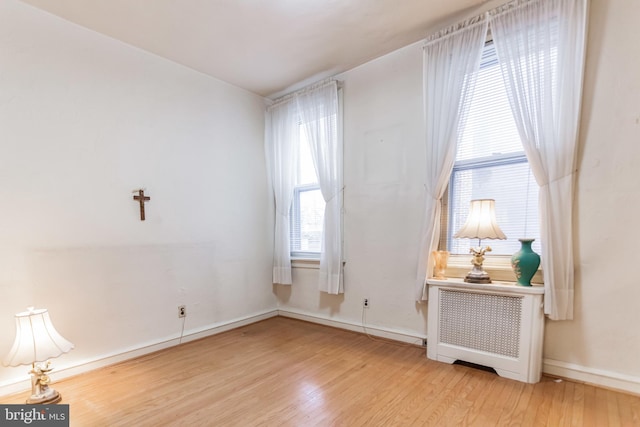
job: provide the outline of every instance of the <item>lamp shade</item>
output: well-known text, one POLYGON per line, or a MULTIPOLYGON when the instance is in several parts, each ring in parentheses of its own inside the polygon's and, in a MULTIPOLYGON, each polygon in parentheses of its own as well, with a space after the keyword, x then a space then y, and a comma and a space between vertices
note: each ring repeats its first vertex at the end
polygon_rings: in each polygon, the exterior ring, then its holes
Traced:
POLYGON ((16 327, 16 336, 13 346, 8 354, 3 361, 3 365, 10 366, 29 365, 36 362, 42 362, 68 352, 75 347, 73 344, 65 339, 57 332, 52 323, 47 309, 36 309, 29 307, 26 312, 18 313, 15 315, 16 327))
POLYGON ((479 199, 471 201, 469 215, 465 223, 461 228, 454 236, 454 238, 491 239, 506 239, 505 235, 497 224, 495 213, 495 200, 491 199, 479 199))

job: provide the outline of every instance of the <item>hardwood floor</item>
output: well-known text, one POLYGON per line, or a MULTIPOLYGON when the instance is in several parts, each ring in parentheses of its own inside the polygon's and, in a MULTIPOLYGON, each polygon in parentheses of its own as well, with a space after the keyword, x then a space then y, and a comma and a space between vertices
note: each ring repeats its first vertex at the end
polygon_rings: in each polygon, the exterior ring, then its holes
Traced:
MULTIPOLYGON (((444 364, 426 359, 424 349, 369 338, 364 335, 280 317, 271 319, 57 382, 52 385, 63 394, 63 403, 70 403, 71 426, 402 426, 406 425, 429 426, 469 425, 478 426, 640 426, 640 397, 566 381, 558 382, 545 376, 539 384, 531 385, 501 378, 494 374, 463 366, 444 364)), ((0 398, 1 403, 23 403, 27 392, 0 398)))

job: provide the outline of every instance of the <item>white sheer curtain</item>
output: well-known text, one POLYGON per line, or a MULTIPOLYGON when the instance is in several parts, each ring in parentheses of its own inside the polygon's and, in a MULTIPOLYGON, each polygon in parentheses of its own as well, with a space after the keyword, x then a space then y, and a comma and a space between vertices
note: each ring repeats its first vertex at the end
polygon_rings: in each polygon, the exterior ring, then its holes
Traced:
POLYGON ((525 151, 540 190, 541 239, 544 250, 542 263, 545 281, 545 313, 553 320, 573 319, 574 281, 572 210, 576 152, 579 122, 584 64, 587 8, 587 0, 530 0, 514 2, 489 13, 493 37, 514 116, 525 151))
POLYGON ((325 203, 324 222, 319 275, 319 290, 331 294, 343 293, 342 266, 342 238, 341 221, 343 178, 342 167, 342 142, 338 124, 338 90, 336 81, 331 81, 316 88, 300 93, 297 98, 302 122, 311 148, 311 152, 321 191, 325 203))
POLYGON ((437 248, 440 229, 441 200, 449 180, 454 162, 459 129, 464 116, 463 106, 469 104, 463 101, 473 92, 473 85, 479 65, 487 30, 486 20, 482 16, 435 34, 424 46, 423 76, 426 151, 426 198, 421 243, 416 282, 416 300, 420 301, 427 298, 424 285, 426 277, 432 276, 432 265, 431 252, 437 248))
POLYGON ((292 285, 290 249, 290 222, 289 218, 295 182, 295 168, 299 143, 298 118, 296 100, 290 99, 268 108, 266 114, 265 137, 265 149, 268 169, 274 193, 275 203, 274 255, 273 264, 273 283, 292 285))

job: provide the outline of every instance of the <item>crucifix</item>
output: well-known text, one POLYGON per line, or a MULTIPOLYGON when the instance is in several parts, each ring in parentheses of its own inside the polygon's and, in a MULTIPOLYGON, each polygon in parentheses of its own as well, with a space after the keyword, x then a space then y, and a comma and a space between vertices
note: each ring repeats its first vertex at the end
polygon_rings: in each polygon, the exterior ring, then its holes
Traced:
POLYGON ((144 189, 140 189, 138 190, 134 190, 134 192, 138 191, 138 195, 134 195, 133 198, 134 200, 139 201, 140 209, 140 217, 141 221, 145 221, 145 207, 144 203, 150 200, 150 197, 144 195, 144 189))

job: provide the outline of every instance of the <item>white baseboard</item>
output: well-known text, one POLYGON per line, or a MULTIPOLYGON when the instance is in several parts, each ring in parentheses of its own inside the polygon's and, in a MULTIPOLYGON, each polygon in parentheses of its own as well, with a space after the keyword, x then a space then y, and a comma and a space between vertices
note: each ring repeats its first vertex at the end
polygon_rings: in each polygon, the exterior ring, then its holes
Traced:
POLYGON ((369 335, 421 346, 423 341, 427 337, 417 335, 414 333, 367 325, 363 328, 363 324, 341 320, 336 320, 301 311, 288 309, 286 310, 279 309, 278 314, 282 316, 338 328, 361 333, 365 333, 369 335))
POLYGON ((543 359, 543 373, 593 385, 604 387, 610 389, 622 391, 640 395, 640 377, 636 377, 598 369, 591 368, 551 359, 543 359))
MULTIPOLYGON (((103 355, 94 359, 77 362, 70 366, 55 367, 53 379, 57 381, 130 359, 138 357, 180 344, 180 336, 143 344, 134 348, 124 349, 115 353, 103 355)), ((270 310, 263 312, 206 326, 186 332, 183 336, 181 342, 185 343, 213 335, 273 317, 278 315, 278 310, 270 310)), ((25 379, 0 383, 0 397, 31 389, 30 378, 25 375, 25 379)))

